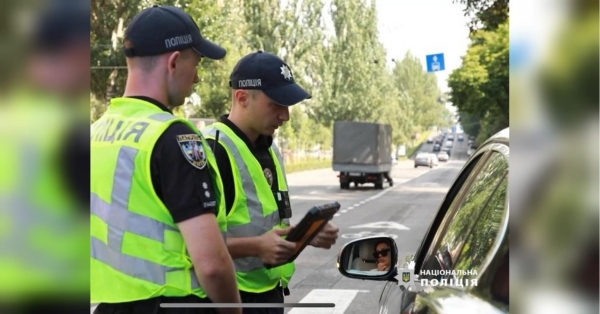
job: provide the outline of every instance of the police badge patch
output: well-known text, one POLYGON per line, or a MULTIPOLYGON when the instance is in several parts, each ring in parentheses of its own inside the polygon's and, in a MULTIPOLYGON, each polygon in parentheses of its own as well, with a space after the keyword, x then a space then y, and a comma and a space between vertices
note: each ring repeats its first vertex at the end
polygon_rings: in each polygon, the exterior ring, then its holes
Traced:
POLYGON ((270 187, 272 187, 273 183, 273 175, 272 171, 268 168, 265 168, 263 171, 264 174, 266 179, 269 184, 270 187))
POLYGON ((177 135, 177 141, 183 154, 191 165, 199 169, 203 169, 207 164, 207 160, 202 143, 200 136, 196 134, 188 134, 184 135, 177 135))

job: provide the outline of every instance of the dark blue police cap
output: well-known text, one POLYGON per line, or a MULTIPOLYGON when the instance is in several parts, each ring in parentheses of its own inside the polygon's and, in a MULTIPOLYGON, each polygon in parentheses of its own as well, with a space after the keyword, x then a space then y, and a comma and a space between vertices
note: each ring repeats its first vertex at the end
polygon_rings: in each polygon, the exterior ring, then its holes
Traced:
POLYGON ((226 50, 218 45, 202 37, 199 28, 190 15, 189 15, 181 9, 173 6, 160 6, 156 5, 146 9, 136 15, 129 24, 125 33, 125 39, 132 43, 133 47, 123 49, 127 57, 146 56, 152 56, 175 51, 179 51, 190 48, 201 55, 211 59, 217 60, 224 58, 226 54, 226 50))
POLYGON ((230 76, 230 86, 234 89, 244 89, 261 90, 270 98, 274 101, 283 106, 290 106, 312 97, 301 87, 295 83, 293 75, 288 65, 282 59, 275 55, 267 52, 259 51, 244 56, 235 66, 230 76))

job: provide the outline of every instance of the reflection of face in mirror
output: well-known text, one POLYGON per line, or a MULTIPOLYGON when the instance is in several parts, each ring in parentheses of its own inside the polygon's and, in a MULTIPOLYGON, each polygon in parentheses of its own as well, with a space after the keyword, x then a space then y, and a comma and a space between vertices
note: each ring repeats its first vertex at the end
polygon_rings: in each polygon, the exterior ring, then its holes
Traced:
POLYGON ((349 273, 374 276, 379 276, 384 274, 393 268, 392 259, 391 243, 387 240, 379 239, 374 239, 357 242, 347 252, 345 265, 346 269, 349 273))
POLYGON ((381 241, 376 244, 376 246, 375 250, 373 254, 373 255, 377 261, 377 268, 374 270, 381 271, 388 271, 390 267, 391 261, 391 257, 389 244, 385 241, 381 241))

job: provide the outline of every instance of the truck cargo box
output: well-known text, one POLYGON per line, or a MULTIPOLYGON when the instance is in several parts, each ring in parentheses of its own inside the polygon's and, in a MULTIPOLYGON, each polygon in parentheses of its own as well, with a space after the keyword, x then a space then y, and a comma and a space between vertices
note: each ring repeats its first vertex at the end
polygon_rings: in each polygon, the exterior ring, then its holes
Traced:
POLYGON ((333 170, 343 172, 367 172, 374 173, 391 171, 392 166, 392 159, 391 152, 392 130, 390 125, 373 123, 342 121, 336 121, 334 124, 333 139, 333 170))

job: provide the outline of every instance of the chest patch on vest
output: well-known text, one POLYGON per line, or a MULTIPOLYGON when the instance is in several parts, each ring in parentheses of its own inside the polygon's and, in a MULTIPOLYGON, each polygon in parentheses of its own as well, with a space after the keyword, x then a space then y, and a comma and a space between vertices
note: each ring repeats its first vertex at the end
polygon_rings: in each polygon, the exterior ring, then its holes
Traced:
POLYGON ((265 168, 263 171, 263 172, 268 183, 271 188, 273 184, 273 175, 272 171, 268 168, 265 168))
POLYGON ((188 134, 184 135, 177 135, 177 141, 183 154, 190 164, 195 167, 199 169, 203 169, 207 164, 207 160, 200 136, 196 134, 188 134))

